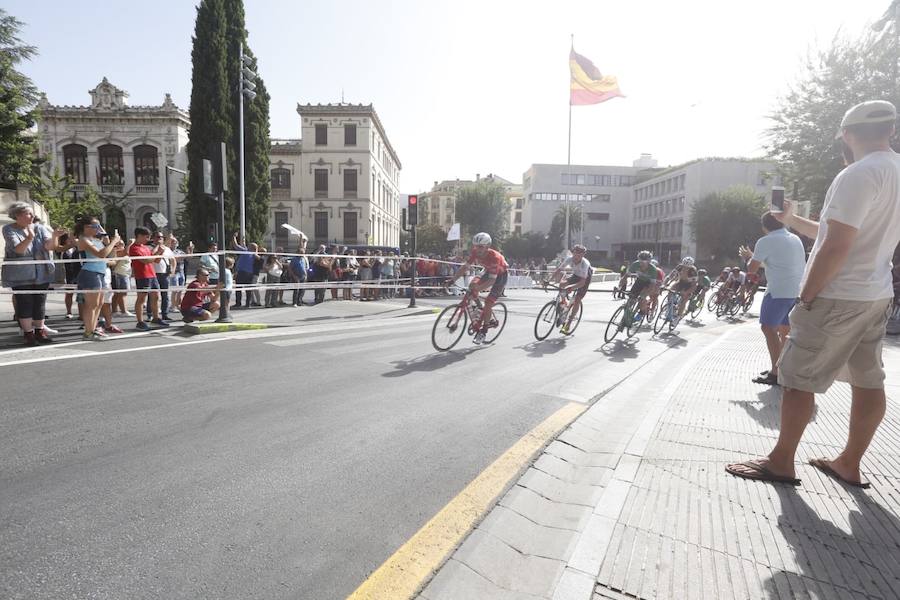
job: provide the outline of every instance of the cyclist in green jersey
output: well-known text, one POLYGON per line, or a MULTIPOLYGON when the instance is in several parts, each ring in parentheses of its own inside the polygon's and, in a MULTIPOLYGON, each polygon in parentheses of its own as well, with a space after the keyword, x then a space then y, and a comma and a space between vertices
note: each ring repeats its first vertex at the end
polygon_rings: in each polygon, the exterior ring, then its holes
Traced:
POLYGON ((636 295, 640 298, 640 303, 641 311, 646 315, 648 311, 647 297, 651 292, 659 276, 659 269, 651 263, 652 254, 646 250, 639 253, 638 259, 631 264, 628 269, 628 274, 635 275, 636 279, 631 290, 631 294, 636 295))
POLYGON ((702 268, 698 270, 698 277, 697 290, 699 295, 698 300, 699 304, 704 304, 706 292, 711 289, 712 285, 711 279, 709 278, 707 270, 702 268))

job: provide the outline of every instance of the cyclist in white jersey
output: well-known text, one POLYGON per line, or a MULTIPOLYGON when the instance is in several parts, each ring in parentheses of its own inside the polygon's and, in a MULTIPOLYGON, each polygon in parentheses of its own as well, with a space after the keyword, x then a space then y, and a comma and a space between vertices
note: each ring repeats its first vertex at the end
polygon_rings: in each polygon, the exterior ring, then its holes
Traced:
POLYGON ((581 245, 575 245, 572 249, 572 255, 564 260, 556 269, 550 279, 557 283, 561 278, 564 270, 571 269, 571 274, 560 288, 560 293, 572 290, 577 290, 573 298, 568 320, 564 325, 563 332, 566 333, 574 316, 578 314, 578 310, 583 298, 586 294, 593 274, 590 262, 585 258, 586 248, 581 245))

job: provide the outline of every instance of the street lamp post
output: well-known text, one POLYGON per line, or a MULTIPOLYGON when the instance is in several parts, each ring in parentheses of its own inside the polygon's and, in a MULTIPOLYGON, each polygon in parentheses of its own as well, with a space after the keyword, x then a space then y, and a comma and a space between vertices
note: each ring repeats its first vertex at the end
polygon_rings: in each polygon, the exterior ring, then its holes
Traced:
POLYGON ((175 168, 165 164, 165 183, 166 205, 167 210, 166 212, 166 216, 169 222, 170 229, 173 229, 173 222, 174 224, 170 195, 169 172, 171 171, 179 173, 184 176, 188 175, 186 171, 175 168))
POLYGON ((244 116, 243 112, 244 97, 246 96, 248 101, 252 101, 256 96, 255 91, 256 87, 255 83, 256 73, 249 68, 252 63, 252 59, 243 55, 243 43, 239 41, 239 58, 240 78, 238 116, 239 114, 238 143, 239 213, 241 242, 246 243, 246 217, 244 171, 244 116))

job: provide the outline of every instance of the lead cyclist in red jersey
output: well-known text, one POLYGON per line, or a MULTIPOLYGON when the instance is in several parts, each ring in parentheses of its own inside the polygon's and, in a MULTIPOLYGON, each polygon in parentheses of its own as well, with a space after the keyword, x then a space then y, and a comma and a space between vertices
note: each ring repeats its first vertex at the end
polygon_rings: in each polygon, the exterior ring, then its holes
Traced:
POLYGON ((485 333, 491 322, 493 305, 504 291, 508 278, 508 263, 503 255, 490 247, 492 240, 489 234, 482 232, 473 236, 473 248, 468 260, 449 278, 451 283, 467 273, 471 265, 477 264, 484 267, 484 273, 472 280, 469 286, 469 290, 472 294, 477 296, 480 292, 490 288, 490 291, 484 302, 480 323, 473 324, 478 330, 472 342, 479 344, 484 340, 485 333))

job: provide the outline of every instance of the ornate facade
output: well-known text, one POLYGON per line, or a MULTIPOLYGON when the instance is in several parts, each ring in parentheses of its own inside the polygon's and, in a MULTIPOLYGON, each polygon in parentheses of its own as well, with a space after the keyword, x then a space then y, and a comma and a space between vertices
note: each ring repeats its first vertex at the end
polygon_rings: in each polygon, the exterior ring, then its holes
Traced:
POLYGON ((160 106, 129 106, 127 92, 113 85, 105 78, 90 92, 91 106, 53 106, 44 95, 39 102, 40 119, 38 123, 39 149, 49 169, 72 177, 74 193, 83 193, 91 186, 108 199, 106 219, 108 227, 119 228, 123 237, 130 236, 136 224, 157 228, 152 217, 157 212, 173 223, 183 196, 179 191, 182 175, 176 171, 168 171, 165 166, 184 171, 188 160, 185 151, 190 123, 188 113, 175 105, 168 93, 160 106))

